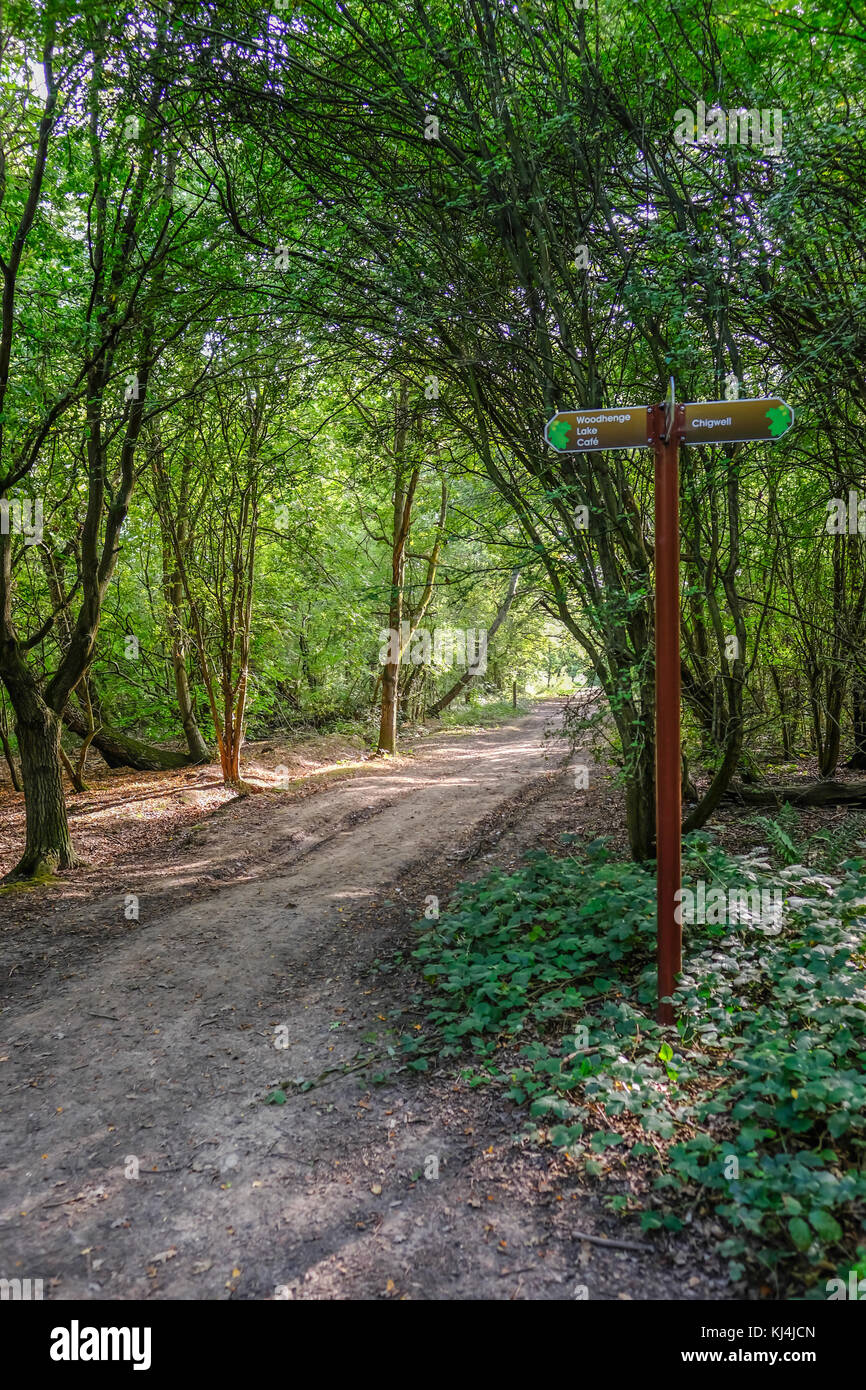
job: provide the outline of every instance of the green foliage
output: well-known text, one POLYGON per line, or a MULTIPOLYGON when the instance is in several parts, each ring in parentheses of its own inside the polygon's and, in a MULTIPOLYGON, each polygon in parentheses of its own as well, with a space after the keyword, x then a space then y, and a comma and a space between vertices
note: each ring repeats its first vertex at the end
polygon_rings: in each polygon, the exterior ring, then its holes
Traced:
POLYGON ((791 837, 790 831, 795 829, 796 821, 796 811, 788 805, 783 813, 775 820, 767 816, 757 815, 751 818, 751 823, 765 832, 769 838, 772 846, 781 862, 785 864, 794 864, 800 856, 800 851, 791 837))
POLYGON ((775 817, 756 815, 750 818, 748 823, 760 829, 767 837, 778 862, 784 865, 802 864, 832 872, 845 857, 852 845, 858 848, 866 848, 866 814, 856 811, 850 812, 839 819, 835 825, 826 826, 804 835, 800 811, 786 803, 775 817))
POLYGON ((486 726, 506 723, 513 719, 525 716, 531 708, 530 702, 524 699, 518 699, 516 710, 510 700, 496 699, 480 699, 476 697, 468 705, 456 702, 444 709, 438 719, 447 727, 471 727, 480 723, 486 726))
MULTIPOLYGON (((677 1001, 678 1037, 674 1043, 653 1020, 655 880, 645 867, 609 862, 603 844, 596 841, 581 860, 534 853, 516 874, 494 874, 461 889, 447 914, 424 929, 414 955, 432 992, 426 1035, 403 1041, 408 1053, 435 1050, 450 1058, 472 1049, 478 1073, 504 1087, 507 1098, 530 1108, 532 1132, 584 1162, 587 1172, 601 1175, 599 1155, 625 1138, 616 1121, 637 1120, 664 1152, 641 1225, 675 1229, 676 1219, 665 1207, 676 1187, 713 1204, 731 1231, 722 1248, 736 1278, 752 1260, 775 1272, 780 1282, 813 1287, 821 1266, 847 1271, 866 1219, 866 993, 863 976, 866 929, 866 859, 847 860, 832 880, 799 866, 770 878, 747 859, 727 857, 703 834, 687 841, 685 871, 727 891, 746 882, 785 893, 784 917, 773 927, 751 922, 688 929, 677 1001), (611 1125, 607 1132, 587 1123, 599 1105, 611 1125)), ((637 1145, 630 1158, 646 1159, 649 1146, 637 1145)))
POLYGON ((426 934, 413 956, 421 963, 425 979, 437 986, 437 1000, 429 1019, 442 1032, 446 1054, 455 1055, 467 1034, 484 1045, 485 1035, 518 1034, 528 1019, 553 1019, 565 1015, 589 1000, 617 989, 609 968, 642 947, 648 958, 654 931, 650 876, 644 866, 609 864, 603 843, 595 843, 585 863, 574 859, 554 860, 540 851, 528 856, 528 868, 510 875, 496 871, 480 885, 463 889, 450 912, 426 934), (609 924, 599 933, 599 923, 609 924))

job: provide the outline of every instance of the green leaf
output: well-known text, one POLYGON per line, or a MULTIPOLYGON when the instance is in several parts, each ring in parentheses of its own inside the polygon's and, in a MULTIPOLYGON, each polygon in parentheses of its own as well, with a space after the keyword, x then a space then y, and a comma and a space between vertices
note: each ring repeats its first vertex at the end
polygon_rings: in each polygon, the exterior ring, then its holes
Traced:
POLYGON ((794 1217, 788 1223, 788 1232, 795 1246, 801 1251, 807 1251, 812 1242, 813 1236, 808 1224, 800 1217, 794 1217))
POLYGON ((809 1222, 824 1242, 831 1243, 839 1241, 843 1234, 842 1228, 833 1216, 825 1210, 819 1208, 811 1211, 809 1215, 809 1222))

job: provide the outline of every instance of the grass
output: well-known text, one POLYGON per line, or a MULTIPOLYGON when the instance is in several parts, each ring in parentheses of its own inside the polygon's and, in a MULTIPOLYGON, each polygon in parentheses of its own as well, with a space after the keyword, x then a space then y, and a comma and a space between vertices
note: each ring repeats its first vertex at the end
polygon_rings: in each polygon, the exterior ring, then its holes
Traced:
POLYGON ((531 712, 532 704, 525 700, 518 700, 517 709, 513 707, 512 701, 509 699, 472 702, 468 705, 455 703, 444 710, 438 718, 443 727, 479 727, 496 727, 526 715, 531 712))

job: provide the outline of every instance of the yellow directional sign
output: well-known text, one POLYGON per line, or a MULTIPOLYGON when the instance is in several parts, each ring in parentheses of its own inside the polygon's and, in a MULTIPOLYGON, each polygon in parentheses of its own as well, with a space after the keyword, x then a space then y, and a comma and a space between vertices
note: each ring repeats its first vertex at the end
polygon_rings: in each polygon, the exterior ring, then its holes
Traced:
POLYGON ((620 448, 649 447, 648 432, 648 411, 646 407, 612 408, 557 412, 545 425, 545 440, 559 452, 591 451, 620 448))
POLYGON ((728 442, 771 441, 780 437, 790 429, 794 422, 794 411, 786 402, 777 398, 691 403, 686 405, 681 443, 694 445, 728 442))

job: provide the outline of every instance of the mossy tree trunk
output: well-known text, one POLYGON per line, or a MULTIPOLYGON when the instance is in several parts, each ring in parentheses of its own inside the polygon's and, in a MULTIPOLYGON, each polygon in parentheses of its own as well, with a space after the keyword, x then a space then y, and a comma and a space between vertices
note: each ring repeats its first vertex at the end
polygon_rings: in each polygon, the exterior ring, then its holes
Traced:
POLYGON ((42 697, 33 681, 22 681, 12 697, 15 711, 15 728, 26 795, 26 835, 23 855, 9 877, 13 879, 45 877, 62 868, 73 868, 80 862, 72 846, 67 817, 60 753, 60 720, 42 697))

